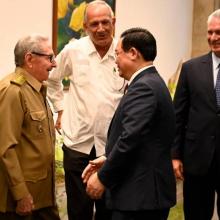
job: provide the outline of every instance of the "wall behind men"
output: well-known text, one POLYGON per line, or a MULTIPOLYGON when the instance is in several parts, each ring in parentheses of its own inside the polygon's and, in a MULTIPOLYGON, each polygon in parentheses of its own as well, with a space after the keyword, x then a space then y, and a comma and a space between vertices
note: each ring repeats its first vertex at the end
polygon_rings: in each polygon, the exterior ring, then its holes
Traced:
POLYGON ((182 58, 184 60, 190 58, 191 50, 192 28, 193 4, 193 0, 135 0, 117 0, 116 11, 117 24, 116 25, 116 35, 119 35, 123 30, 132 26, 141 26, 147 28, 155 37, 157 41, 158 50, 158 54, 155 61, 156 66, 158 70, 165 80, 167 81, 172 74, 176 71, 179 62, 182 58))
MULTIPOLYGON (((146 28, 153 33, 157 40, 158 50, 158 55, 155 63, 163 78, 167 81, 170 76, 175 72, 180 59, 186 59, 190 58, 191 50, 193 0, 191 0, 139 0, 116 0, 116 37, 120 36, 121 32, 128 28, 138 26, 146 28)), ((52 38, 52 0, 15 0, 11 1, 2 1, 0 9, 0 25, 1 29, 0 34, 0 78, 14 70, 14 60, 13 51, 15 44, 20 37, 30 33, 42 33, 52 38)))
POLYGON ((52 0, 1 0, 0 15, 0 78, 9 73, 13 71, 15 67, 14 62, 14 47, 18 39, 28 34, 33 33, 40 33, 50 37, 52 37, 52 0))

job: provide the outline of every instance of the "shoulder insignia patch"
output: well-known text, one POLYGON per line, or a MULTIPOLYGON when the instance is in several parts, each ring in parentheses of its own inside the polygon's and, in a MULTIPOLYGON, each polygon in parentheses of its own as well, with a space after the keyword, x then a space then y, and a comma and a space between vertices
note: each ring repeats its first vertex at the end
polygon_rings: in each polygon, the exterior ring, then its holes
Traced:
POLYGON ((14 78, 14 79, 11 80, 11 82, 20 86, 23 85, 26 80, 26 79, 23 75, 18 73, 14 78))

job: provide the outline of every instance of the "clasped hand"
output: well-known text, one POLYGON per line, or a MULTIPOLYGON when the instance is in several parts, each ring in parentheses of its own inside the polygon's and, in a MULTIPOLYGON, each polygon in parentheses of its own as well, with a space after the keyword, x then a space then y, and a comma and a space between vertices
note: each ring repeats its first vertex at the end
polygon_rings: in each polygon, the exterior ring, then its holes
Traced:
POLYGON ((32 196, 29 193, 28 195, 17 201, 16 212, 19 215, 23 216, 31 214, 32 210, 34 209, 34 205, 32 196))
POLYGON ((97 171, 101 168, 104 163, 106 159, 105 155, 100 157, 92 161, 90 161, 86 168, 84 170, 82 174, 82 177, 83 181, 86 185, 86 191, 89 196, 93 199, 100 199, 105 190, 105 187, 99 179, 97 173, 97 171))

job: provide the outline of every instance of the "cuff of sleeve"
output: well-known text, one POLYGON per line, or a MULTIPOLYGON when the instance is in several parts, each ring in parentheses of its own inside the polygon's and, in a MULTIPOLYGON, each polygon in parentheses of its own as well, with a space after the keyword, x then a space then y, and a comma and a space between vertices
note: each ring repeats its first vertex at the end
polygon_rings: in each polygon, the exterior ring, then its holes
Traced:
POLYGON ((171 151, 171 155, 172 159, 180 159, 180 154, 174 151, 171 151))
POLYGON ((25 183, 26 182, 23 182, 15 186, 11 187, 10 188, 11 191, 14 199, 16 200, 20 200, 21 199, 25 196, 29 194, 29 192, 25 183))
POLYGON ((111 182, 107 180, 105 175, 101 170, 97 172, 97 175, 102 184, 106 187, 111 188, 111 182))
POLYGON ((64 110, 64 105, 63 101, 56 101, 58 102, 54 102, 53 107, 54 107, 54 111, 57 112, 63 110, 64 110))

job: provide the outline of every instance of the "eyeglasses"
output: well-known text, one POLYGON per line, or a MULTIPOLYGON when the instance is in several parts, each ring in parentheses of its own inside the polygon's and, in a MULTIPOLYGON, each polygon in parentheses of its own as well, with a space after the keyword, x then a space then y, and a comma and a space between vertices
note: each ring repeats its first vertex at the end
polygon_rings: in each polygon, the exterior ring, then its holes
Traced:
POLYGON ((48 58, 51 63, 53 63, 55 60, 55 55, 53 54, 47 54, 35 52, 30 52, 33 54, 39 56, 43 56, 48 58))

